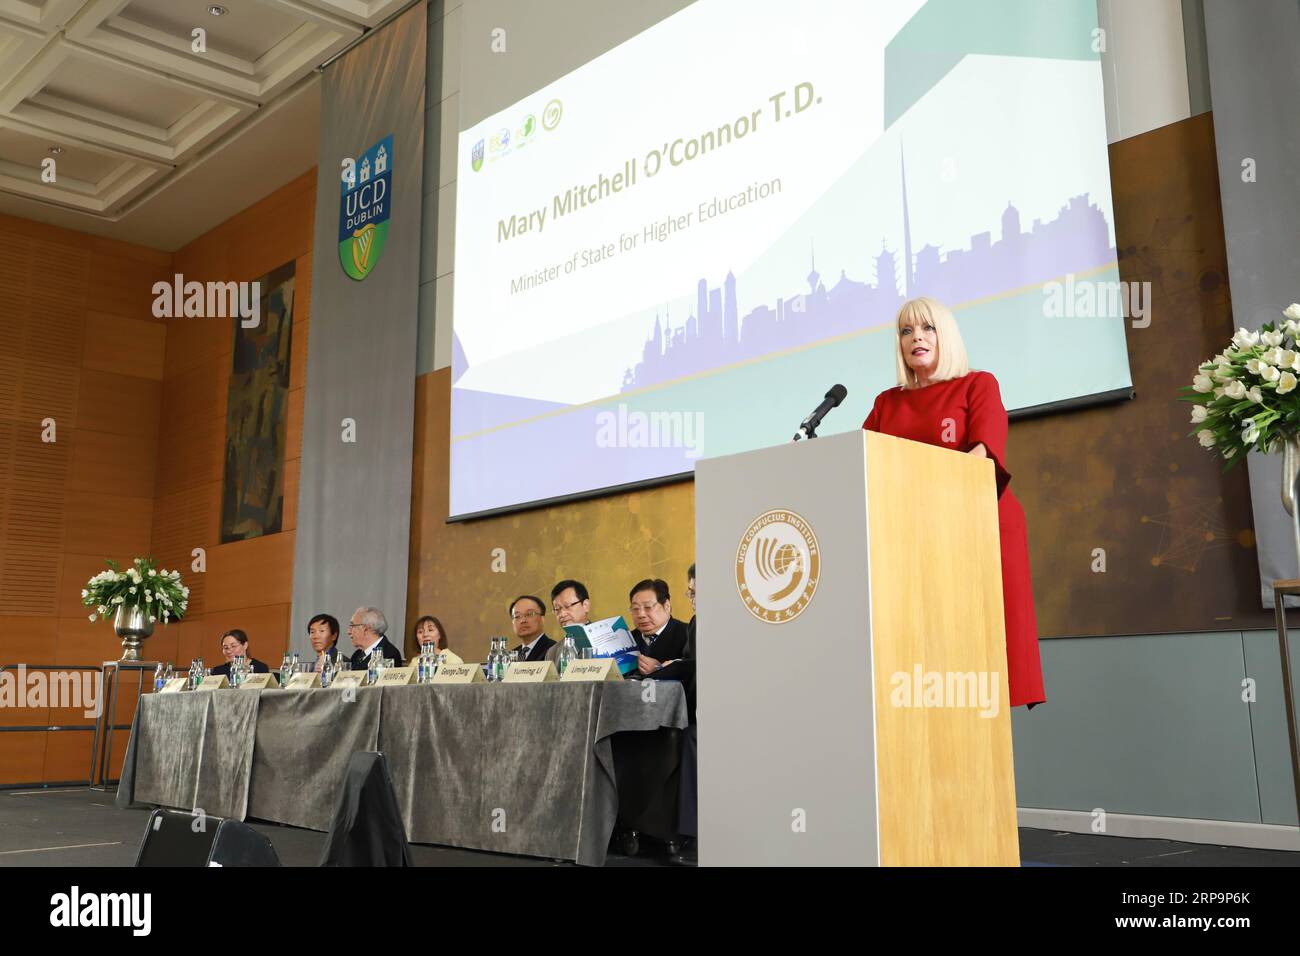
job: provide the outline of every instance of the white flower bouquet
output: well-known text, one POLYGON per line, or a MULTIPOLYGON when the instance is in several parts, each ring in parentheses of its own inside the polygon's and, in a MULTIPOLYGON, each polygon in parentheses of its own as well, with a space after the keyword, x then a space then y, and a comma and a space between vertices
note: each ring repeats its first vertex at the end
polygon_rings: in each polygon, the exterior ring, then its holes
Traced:
POLYGON ((1183 386, 1181 399, 1194 403, 1191 416, 1192 432, 1203 447, 1217 450, 1224 460, 1224 472, 1239 463, 1252 448, 1267 452, 1275 451, 1284 441, 1300 432, 1300 311, 1300 303, 1293 303, 1284 312, 1285 322, 1264 324, 1257 333, 1240 329, 1225 350, 1200 366, 1191 386, 1183 386))
POLYGON ((153 558, 135 558, 132 567, 122 571, 114 560, 108 560, 108 569, 93 576, 81 592, 83 605, 96 609, 89 616, 90 621, 116 613, 119 606, 138 606, 144 610, 151 624, 160 621, 164 623, 182 618, 188 606, 189 588, 183 585, 179 571, 157 570, 153 558))

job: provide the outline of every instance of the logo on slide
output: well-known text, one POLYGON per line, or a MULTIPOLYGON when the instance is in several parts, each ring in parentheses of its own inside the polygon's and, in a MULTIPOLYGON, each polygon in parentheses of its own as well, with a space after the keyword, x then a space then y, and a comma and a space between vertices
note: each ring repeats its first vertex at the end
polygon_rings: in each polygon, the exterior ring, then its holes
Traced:
POLYGON ((536 130, 536 120, 534 114, 528 114, 525 118, 518 132, 518 140, 526 140, 532 137, 536 130))
POLYGON ((560 99, 552 99, 546 106, 543 112, 542 119, 542 123, 545 130, 549 131, 555 129, 558 125, 561 119, 563 111, 562 105, 560 99))
POLYGON ((393 138, 391 134, 367 149, 355 166, 355 174, 343 178, 339 224, 339 256, 344 271, 355 280, 364 280, 377 263, 385 247, 392 196, 393 138))
POLYGON ((736 581, 741 600, 752 615, 765 623, 782 624, 794 619, 806 609, 815 593, 820 573, 820 550, 815 534, 806 520, 795 512, 784 510, 771 510, 757 517, 742 535, 736 556, 736 581))
POLYGON ((482 168, 484 157, 484 151, 485 141, 481 139, 472 147, 471 156, 471 163, 473 171, 477 172, 482 168))

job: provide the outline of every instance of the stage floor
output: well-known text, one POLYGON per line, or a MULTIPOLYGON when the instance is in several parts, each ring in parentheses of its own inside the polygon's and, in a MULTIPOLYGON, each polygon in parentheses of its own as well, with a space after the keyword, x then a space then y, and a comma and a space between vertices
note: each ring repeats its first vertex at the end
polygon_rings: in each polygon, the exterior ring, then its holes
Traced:
MULTIPOLYGON (((114 792, 77 789, 0 791, 0 866, 103 867, 133 866, 149 812, 144 809, 119 810, 114 804, 114 792)), ((1022 865, 1096 867, 1300 866, 1300 853, 1115 837, 1023 828, 1019 829, 1022 865)), ((556 866, 552 861, 469 850, 413 845, 412 853, 416 866, 556 866)), ((251 824, 270 839, 283 865, 316 866, 325 838, 325 833, 256 822, 251 824)), ((645 847, 640 856, 631 858, 610 853, 607 866, 667 866, 666 859, 645 847)))

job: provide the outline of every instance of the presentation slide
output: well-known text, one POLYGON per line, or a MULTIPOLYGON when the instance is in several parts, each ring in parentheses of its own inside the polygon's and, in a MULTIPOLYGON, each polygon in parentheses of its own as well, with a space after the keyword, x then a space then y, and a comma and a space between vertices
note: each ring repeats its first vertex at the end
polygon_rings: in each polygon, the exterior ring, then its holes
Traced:
POLYGON ((860 427, 877 393, 896 384, 894 319, 903 300, 927 294, 954 308, 974 367, 994 372, 1010 410, 1111 392, 1131 385, 1119 296, 1103 292, 1118 284, 1096 9, 1093 0, 975 3, 958 0, 699 1, 459 135, 454 288, 450 502, 451 516, 465 516, 691 472, 697 460, 786 442, 832 384, 843 383, 849 398, 823 424, 821 435, 860 427))

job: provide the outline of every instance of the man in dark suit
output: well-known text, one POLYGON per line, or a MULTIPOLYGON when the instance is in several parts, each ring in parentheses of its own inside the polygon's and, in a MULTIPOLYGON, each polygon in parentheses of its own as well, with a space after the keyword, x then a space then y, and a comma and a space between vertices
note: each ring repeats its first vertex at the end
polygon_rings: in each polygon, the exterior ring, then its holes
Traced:
POLYGON ((350 638, 356 649, 350 660, 354 670, 367 670, 370 658, 378 653, 391 662, 390 666, 401 667, 404 660, 399 649, 386 639, 385 635, 388 625, 386 618, 379 609, 371 606, 357 608, 348 626, 350 638))
POLYGON ((323 662, 327 660, 332 664, 338 661, 340 653, 337 644, 339 636, 339 623, 331 614, 320 613, 312 617, 308 625, 308 632, 311 645, 317 656, 313 666, 313 670, 320 670, 323 662))
POLYGON ((546 652, 557 643, 544 634, 545 606, 540 598, 532 595, 521 595, 510 604, 510 613, 514 634, 521 642, 513 651, 515 660, 530 662, 545 660, 546 652))
POLYGON ((634 585, 630 592, 630 617, 636 628, 632 633, 640 654, 638 661, 638 674, 642 677, 659 677, 665 662, 679 660, 685 656, 689 633, 686 624, 672 617, 670 595, 667 583, 661 579, 646 579, 634 585))

